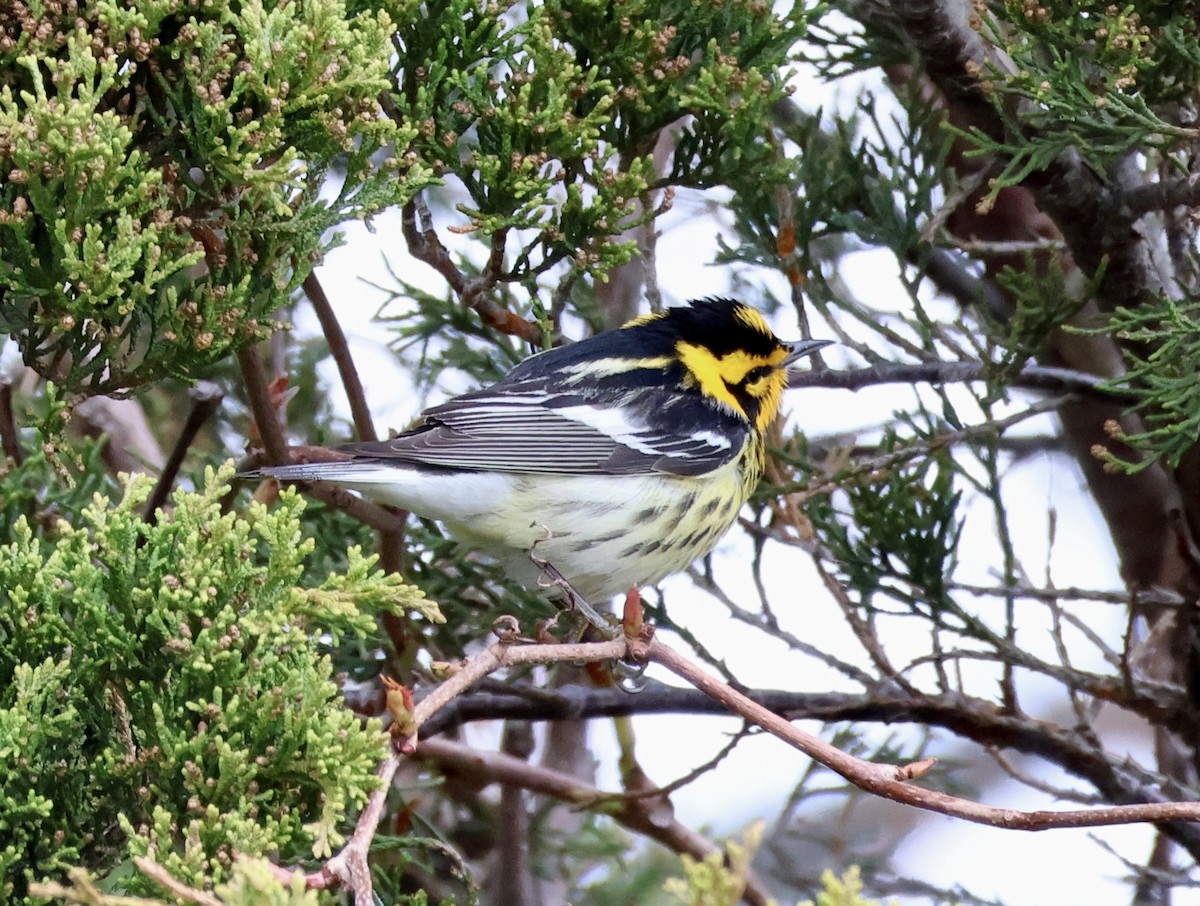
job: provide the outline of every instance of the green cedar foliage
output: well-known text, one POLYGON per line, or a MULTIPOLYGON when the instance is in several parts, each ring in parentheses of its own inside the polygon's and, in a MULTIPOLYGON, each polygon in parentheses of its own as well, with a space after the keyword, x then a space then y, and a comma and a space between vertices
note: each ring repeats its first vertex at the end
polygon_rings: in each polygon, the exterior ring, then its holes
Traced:
MULTIPOLYGON (((328 855, 374 783, 386 740, 377 722, 361 723, 341 701, 324 648, 340 638, 372 632, 376 612, 413 610, 439 621, 439 610, 398 578, 373 570, 373 560, 351 549, 348 569, 314 588, 297 587, 313 542, 301 537, 298 518, 304 502, 291 491, 270 511, 253 503, 245 517, 221 511, 230 470, 209 471, 199 492, 177 492, 152 525, 140 515, 152 482, 135 478, 115 503, 98 494, 71 522, 59 521, 41 533, 23 516, 16 520, 11 543, 0 549, 0 891, 7 902, 24 902, 29 883, 80 864, 101 875, 119 868, 133 855, 150 854, 181 880, 203 886, 227 878, 234 854, 271 855, 287 862, 328 855)), ((120 884, 127 890, 149 890, 148 882, 130 871, 120 884)))
POLYGON ((184 0, 148 0, 134 4, 90 0, 79 3, 13 3, 0 6, 0 324, 18 338, 26 362, 70 390, 121 392, 167 375, 189 377, 270 331, 270 313, 283 306, 331 241, 325 231, 349 217, 362 217, 407 199, 429 179, 424 167, 382 152, 410 143, 414 133, 382 115, 378 97, 389 85, 389 37, 394 25, 383 12, 348 17, 342 1, 195 3, 184 0), (317 194, 336 167, 339 189, 330 195, 317 194))
POLYGON ((469 221, 462 229, 505 246, 508 230, 522 230, 505 281, 531 281, 561 262, 580 274, 601 274, 632 257, 635 243, 612 239, 647 216, 634 205, 648 190, 669 185, 706 187, 730 182, 738 173, 755 173, 761 181, 780 181, 769 136, 767 110, 787 93, 781 74, 811 12, 800 3, 777 16, 768 4, 759 2, 692 3, 633 0, 615 6, 606 0, 558 0, 537 4, 453 0, 443 4, 391 3, 402 55, 394 101, 404 120, 419 127, 412 151, 442 176, 461 183, 470 199, 459 208, 469 221), (656 176, 652 152, 660 131, 690 114, 695 118, 683 125, 670 174, 656 176))

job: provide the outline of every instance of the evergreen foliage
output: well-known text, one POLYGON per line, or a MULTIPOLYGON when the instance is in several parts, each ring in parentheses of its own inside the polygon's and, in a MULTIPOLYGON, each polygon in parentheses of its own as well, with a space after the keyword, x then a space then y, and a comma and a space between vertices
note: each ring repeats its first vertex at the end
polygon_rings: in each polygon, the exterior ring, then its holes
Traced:
POLYGON ((349 17, 339 0, 296 3, 195 4, 182 0, 149 0, 131 5, 92 0, 85 3, 12 3, 0 10, 0 244, 0 318, 19 339, 25 361, 69 390, 102 393, 128 390, 169 375, 188 378, 270 331, 271 320, 331 242, 325 231, 349 217, 363 217, 405 200, 429 179, 425 169, 378 152, 410 143, 412 131, 381 115, 378 96, 388 85, 390 20, 382 11, 349 17), (333 197, 319 195, 328 175, 342 182, 333 197))
MULTIPOLYGON (((435 621, 439 611, 396 577, 372 570, 372 560, 351 549, 348 570, 311 589, 296 586, 313 541, 301 538, 298 518, 304 502, 289 491, 271 511, 255 504, 244 518, 220 508, 231 471, 209 472, 198 492, 178 492, 152 525, 139 512, 153 484, 148 478, 132 479, 116 502, 99 495, 74 515, 36 533, 24 515, 17 518, 10 543, 0 550, 0 792, 0 887, 7 902, 25 903, 28 884, 79 864, 104 874, 134 855, 151 854, 180 879, 203 885, 227 878, 234 852, 297 860, 328 855, 372 785, 385 740, 377 723, 361 724, 340 702, 325 647, 340 638, 372 632, 375 614, 412 609, 435 621)), ((150 889, 134 877, 130 889, 150 889)))

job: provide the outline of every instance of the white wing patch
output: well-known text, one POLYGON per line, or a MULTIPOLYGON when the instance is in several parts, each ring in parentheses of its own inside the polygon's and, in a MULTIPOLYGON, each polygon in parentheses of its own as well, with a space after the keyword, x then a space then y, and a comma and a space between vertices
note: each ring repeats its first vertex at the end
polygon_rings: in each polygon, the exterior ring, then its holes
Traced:
POLYGON ((604 409, 592 406, 581 405, 555 409, 558 415, 594 429, 602 434, 631 449, 649 456, 660 456, 664 452, 638 435, 647 435, 647 426, 643 423, 634 423, 629 420, 625 411, 618 409, 604 409))
POLYGON ((729 438, 711 431, 698 431, 691 434, 690 439, 698 444, 711 447, 717 449, 730 449, 732 445, 729 438))

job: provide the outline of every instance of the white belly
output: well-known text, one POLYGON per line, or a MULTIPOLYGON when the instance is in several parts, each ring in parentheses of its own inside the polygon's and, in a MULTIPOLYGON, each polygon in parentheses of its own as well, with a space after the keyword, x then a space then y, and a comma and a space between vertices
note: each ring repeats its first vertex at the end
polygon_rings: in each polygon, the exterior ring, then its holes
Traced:
POLYGON ((499 558, 512 579, 534 588, 547 582, 528 555, 536 548, 536 556, 554 565, 588 601, 602 607, 612 596, 637 586, 656 583, 708 553, 732 523, 744 499, 740 470, 733 463, 703 478, 680 478, 659 475, 595 476, 464 473, 448 474, 382 467, 374 474, 340 481, 377 501, 393 504, 444 523, 456 540, 499 558))

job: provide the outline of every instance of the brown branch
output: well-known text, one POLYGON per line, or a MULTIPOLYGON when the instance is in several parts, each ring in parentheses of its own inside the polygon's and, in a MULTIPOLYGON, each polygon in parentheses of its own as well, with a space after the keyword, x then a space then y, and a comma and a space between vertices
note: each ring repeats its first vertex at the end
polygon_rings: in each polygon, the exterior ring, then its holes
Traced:
POLYGON ((79 401, 73 410, 72 423, 83 435, 103 441, 101 454, 107 468, 113 476, 123 472, 134 474, 159 472, 163 464, 164 456, 140 402, 133 398, 95 395, 79 401))
POLYGON ((376 441, 377 437, 358 372, 350 352, 347 340, 328 297, 315 273, 311 271, 303 282, 302 287, 316 314, 329 347, 349 402, 357 439, 361 441, 376 441))
MULTIPOLYGON (((973 382, 987 380, 990 372, 997 373, 997 366, 991 363, 963 361, 938 361, 917 363, 879 363, 865 368, 841 370, 827 369, 789 372, 789 388, 823 388, 857 390, 867 387, 897 383, 909 384, 920 383, 940 384, 973 382)), ((1104 379, 1068 368, 1028 365, 1007 381, 1009 386, 1025 389, 1063 393, 1075 393, 1124 404, 1131 404, 1135 401, 1129 394, 1109 389, 1104 379)))
POLYGON ((622 637, 610 641, 537 645, 515 645, 517 637, 509 632, 499 633, 501 640, 461 663, 449 677, 437 686, 415 706, 409 731, 397 739, 397 747, 403 754, 411 754, 416 751, 419 731, 426 721, 481 679, 501 668, 523 664, 546 664, 577 661, 582 662, 597 662, 620 659, 631 655, 630 641, 622 637))
MULTIPOLYGON (((604 813, 627 828, 659 843, 674 852, 687 854, 698 860, 720 850, 711 842, 675 819, 664 821, 655 800, 634 796, 613 797, 575 777, 532 764, 497 752, 481 751, 451 740, 438 739, 424 741, 419 756, 438 765, 483 780, 521 787, 576 806, 601 805, 604 813)), ((770 896, 758 879, 751 874, 742 895, 746 902, 763 906, 770 901, 770 896)))
MULTIPOLYGON (((338 485, 323 481, 293 482, 293 484, 308 496, 321 501, 358 519, 366 525, 383 532, 396 533, 403 532, 406 525, 406 517, 402 512, 376 504, 361 497, 338 485)), ((238 463, 238 477, 242 478, 264 463, 264 456, 257 452, 246 457, 238 463)), ((288 456, 280 464, 305 460, 308 451, 324 449, 300 446, 289 449, 288 456)), ((231 505, 234 493, 232 489, 222 506, 231 505)))
POLYGON ((723 704, 731 711, 751 721, 836 772, 858 788, 888 799, 938 813, 990 826, 1033 831, 1060 828, 1090 827, 1147 822, 1200 821, 1200 802, 1151 802, 1110 806, 1081 810, 1041 810, 1031 811, 997 808, 967 799, 914 785, 911 781, 921 777, 934 767, 936 761, 931 759, 900 766, 876 764, 854 757, 819 738, 798 729, 787 720, 773 713, 702 670, 656 639, 651 639, 647 653, 650 660, 663 666, 723 704))
POLYGON ((685 573, 696 586, 715 598, 730 611, 731 616, 740 622, 758 629, 766 628, 772 637, 783 642, 790 648, 817 660, 851 680, 865 687, 869 687, 874 684, 874 677, 866 671, 835 656, 820 645, 808 643, 795 634, 780 626, 775 616, 765 609, 758 612, 741 607, 717 582, 693 565, 685 573))
MULTIPOLYGON (((746 694, 750 699, 788 721, 868 722, 942 727, 991 751, 1007 749, 1039 757, 1090 783, 1110 802, 1160 802, 1170 798, 1185 799, 1191 792, 1129 762, 1116 766, 1113 759, 1073 731, 1029 717, 1004 713, 990 702, 956 693, 911 696, 884 689, 875 689, 865 694, 811 693, 777 690, 757 690, 746 694)), ((494 690, 461 696, 423 726, 422 733, 433 735, 473 721, 512 719, 537 721, 576 720, 658 714, 727 715, 727 707, 698 689, 675 687, 653 682, 635 697, 614 689, 568 688, 552 691, 494 684, 494 690)), ((1200 830, 1193 824, 1174 824, 1169 827, 1171 836, 1194 853, 1200 845, 1200 830)))
POLYGON ((132 859, 139 871, 181 900, 203 906, 222 906, 221 900, 207 892, 193 888, 173 876, 161 865, 149 857, 136 856, 132 859))
MULTIPOLYGON (((402 751, 415 751, 415 733, 423 723, 488 672, 519 663, 547 663, 559 661, 624 658, 638 662, 648 659, 669 669, 735 713, 765 729, 822 763, 865 791, 922 808, 984 824, 1029 830, 1131 823, 1149 821, 1200 820, 1200 803, 1152 801, 1073 812, 1039 811, 1028 812, 990 807, 969 800, 913 786, 908 782, 933 768, 933 762, 924 761, 904 766, 879 765, 851 756, 813 735, 798 730, 790 722, 707 673, 653 637, 647 642, 622 637, 608 642, 567 645, 518 646, 502 641, 468 660, 459 671, 418 704, 414 712, 414 732, 399 741, 402 751)), ((960 724, 968 719, 959 711, 955 718, 960 724)), ((993 715, 997 718, 1016 719, 1006 715, 993 715)), ((1150 796, 1144 787, 1138 793, 1150 796)))
MULTIPOLYGON (((990 826, 1028 830, 1151 822, 1162 824, 1167 832, 1196 846, 1195 824, 1179 825, 1170 822, 1200 822, 1200 802, 1166 801, 1161 788, 1115 789, 1101 777, 1097 785, 1106 795, 1141 796, 1145 801, 1079 810, 1022 810, 998 808, 912 784, 936 766, 935 758, 902 765, 879 764, 860 759, 794 726, 790 721, 716 678, 653 637, 652 626, 635 638, 625 636, 598 643, 522 645, 515 619, 502 616, 495 626, 500 641, 463 662, 454 673, 412 708, 401 733, 393 726, 395 752, 390 753, 377 772, 381 784, 371 795, 349 843, 320 870, 304 876, 309 888, 345 884, 353 891, 355 906, 369 906, 373 896, 366 856, 384 808, 390 783, 398 766, 398 754, 417 753, 417 735, 425 724, 484 676, 501 668, 518 665, 621 659, 639 663, 654 662, 676 674, 724 708, 771 733, 865 791, 896 802, 990 826)), ((574 802, 580 801, 581 781, 499 753, 486 753, 440 739, 422 741, 419 755, 444 763, 455 758, 461 767, 485 771, 489 779, 516 784, 574 802)), ((653 809, 654 799, 623 797, 618 809, 631 827, 674 848, 699 844, 697 835, 673 822, 668 833, 657 814, 643 824, 642 809, 653 809)), ((978 714, 964 713, 961 700, 948 707, 946 725, 954 729, 964 722, 987 718, 1030 732, 1029 723, 990 708, 978 714)), ((1081 761, 1098 762, 1111 780, 1119 771, 1096 752, 1083 751, 1071 769, 1082 771, 1081 761)), ((290 879, 293 874, 276 866, 278 877, 290 879)), ((907 695, 904 700, 909 709, 928 702, 914 703, 907 695)), ((587 787, 589 797, 598 793, 587 787)))
POLYGON ((7 458, 11 460, 14 466, 21 466, 24 456, 19 441, 13 406, 13 394, 12 383, 7 380, 0 380, 0 449, 7 458))
POLYGON ((415 258, 429 265, 446 279, 452 289, 465 306, 476 311, 485 324, 505 334, 517 337, 539 347, 545 341, 540 326, 524 319, 497 304, 488 297, 488 293, 502 276, 503 238, 500 233, 493 237, 488 265, 479 277, 469 278, 456 266, 432 226, 432 217, 423 199, 419 195, 402 208, 402 231, 410 253, 415 258))
POLYGON ((1134 217, 1157 211, 1168 211, 1177 207, 1195 207, 1200 204, 1200 171, 1181 178, 1151 183, 1140 184, 1126 189, 1124 196, 1124 204, 1130 215, 1134 217))
POLYGON ((432 219, 427 206, 419 196, 405 205, 402 210, 402 230, 409 252, 417 259, 429 265, 447 280, 452 290, 461 297, 465 291, 467 279, 454 263, 449 254, 432 227, 432 219))
MULTIPOLYGON (((493 885, 489 885, 494 901, 509 906, 534 906, 538 899, 534 892, 534 876, 529 853, 530 818, 524 784, 502 783, 497 815, 497 867, 492 877, 493 885)), ((499 755, 530 767, 529 759, 534 750, 535 742, 530 724, 522 721, 507 721, 503 729, 499 755)))
POLYGON ((371 876, 367 856, 386 804, 392 781, 401 761, 395 752, 390 752, 375 772, 380 784, 370 795, 358 819, 354 833, 344 847, 318 870, 306 873, 271 864, 272 873, 285 885, 289 885, 297 874, 301 875, 308 890, 344 887, 352 891, 354 906, 374 906, 375 901, 371 876))
MULTIPOLYGON (((349 402, 356 435, 359 441, 376 441, 377 436, 363 387, 344 332, 328 297, 314 271, 310 273, 303 283, 303 289, 318 318, 349 402)), ((405 513, 397 508, 382 505, 383 510, 392 514, 399 523, 399 529, 382 529, 380 537, 380 566, 387 572, 399 572, 403 564, 405 513)), ((405 638, 404 619, 392 614, 384 614, 383 622, 396 650, 403 651, 405 638)))
POLYGON ((289 462, 288 446, 278 419, 256 347, 246 346, 238 350, 237 357, 257 431, 262 440, 269 462, 280 464, 289 462))
POLYGON ((916 690, 906 678, 891 663, 873 625, 859 615, 846 587, 824 566, 820 556, 813 556, 812 561, 823 583, 839 607, 854 636, 879 672, 888 682, 895 683, 900 689, 909 694, 915 694, 916 690))
MULTIPOLYGON (((878 475, 885 476, 896 467, 914 458, 943 449, 950 449, 961 443, 984 437, 997 436, 1025 420, 1047 412, 1065 411, 1081 402, 1081 398, 1073 393, 1034 401, 1024 409, 1002 418, 992 419, 960 429, 912 442, 892 452, 857 462, 824 481, 815 476, 806 487, 790 489, 801 493, 806 497, 837 492, 848 481, 856 478, 867 481, 878 475)), ((740 517, 739 524, 749 532, 759 535, 767 534, 785 543, 794 544, 796 539, 773 533, 749 520, 740 517)))
POLYGON ((204 424, 215 414, 223 400, 224 394, 219 386, 209 381, 200 381, 188 391, 191 406, 179 436, 149 498, 144 506, 145 521, 151 525, 156 523, 158 510, 165 504, 187 453, 204 424))

